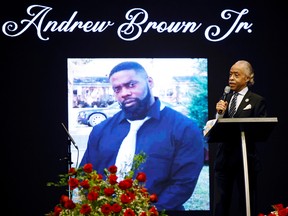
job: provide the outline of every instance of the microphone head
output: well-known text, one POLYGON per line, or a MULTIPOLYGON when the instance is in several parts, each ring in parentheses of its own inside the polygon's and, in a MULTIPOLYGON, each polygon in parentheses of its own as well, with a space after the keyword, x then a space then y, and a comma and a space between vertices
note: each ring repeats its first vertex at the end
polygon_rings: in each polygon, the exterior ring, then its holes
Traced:
POLYGON ((224 90, 224 93, 227 94, 229 93, 231 88, 229 87, 231 86, 226 86, 224 90))
POLYGON ((231 88, 229 87, 231 86, 227 86, 224 88, 224 92, 222 96, 222 100, 224 100, 225 101, 228 93, 229 93, 231 88))

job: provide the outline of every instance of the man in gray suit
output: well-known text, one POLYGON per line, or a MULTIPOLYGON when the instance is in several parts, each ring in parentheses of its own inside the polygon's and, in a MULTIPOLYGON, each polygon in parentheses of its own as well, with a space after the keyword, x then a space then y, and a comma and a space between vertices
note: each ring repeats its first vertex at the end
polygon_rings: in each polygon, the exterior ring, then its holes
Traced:
MULTIPOLYGON (((216 155, 214 167, 215 175, 215 184, 213 216, 246 215, 245 190, 242 153, 240 136, 233 139, 232 143, 219 143, 216 155), (231 209, 232 201, 235 198, 233 188, 236 187, 238 195, 239 195, 237 201, 239 209, 231 209)), ((230 68, 229 81, 229 86, 231 90, 227 95, 225 101, 222 97, 216 105, 216 118, 237 118, 260 117, 267 117, 266 103, 263 97, 251 91, 250 88, 254 83, 254 72, 250 62, 243 60, 239 60, 230 68), (233 109, 232 101, 236 102, 233 109), (235 100, 231 99, 236 95, 235 100)), ((250 202, 252 216, 256 216, 255 201, 256 190, 257 174, 260 170, 261 166, 255 148, 255 143, 250 140, 246 140, 247 146, 247 154, 249 178, 250 202)))

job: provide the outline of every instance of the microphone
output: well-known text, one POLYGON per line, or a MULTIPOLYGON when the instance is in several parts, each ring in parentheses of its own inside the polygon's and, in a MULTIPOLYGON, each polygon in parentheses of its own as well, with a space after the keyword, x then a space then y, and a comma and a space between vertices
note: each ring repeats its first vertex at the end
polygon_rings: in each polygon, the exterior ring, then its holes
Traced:
MULTIPOLYGON (((230 86, 226 86, 224 89, 223 95, 222 96, 222 100, 226 101, 226 98, 228 94, 230 91, 230 86)), ((219 112, 220 116, 223 112, 223 110, 219 110, 218 114, 219 112)))
POLYGON ((73 143, 74 147, 78 150, 78 145, 77 147, 76 143, 70 134, 68 130, 63 123, 61 123, 68 136, 69 140, 73 143))
POLYGON ((224 100, 225 101, 227 96, 230 91, 230 86, 226 86, 224 89, 224 92, 222 96, 222 100, 224 100))

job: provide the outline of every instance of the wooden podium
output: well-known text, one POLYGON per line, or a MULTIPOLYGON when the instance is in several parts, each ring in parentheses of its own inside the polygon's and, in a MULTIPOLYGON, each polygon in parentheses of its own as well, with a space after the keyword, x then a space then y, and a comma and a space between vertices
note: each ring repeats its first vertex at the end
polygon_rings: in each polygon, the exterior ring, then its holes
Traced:
POLYGON ((254 142, 265 142, 268 138, 273 129, 278 121, 277 117, 262 117, 260 118, 222 118, 218 119, 213 122, 213 126, 208 130, 204 136, 207 138, 207 143, 216 143, 230 141, 235 139, 239 136, 241 136, 242 151, 244 174, 245 189, 246 207, 246 215, 251 216, 250 205, 249 185, 248 170, 247 156, 246 143, 246 138, 254 142))

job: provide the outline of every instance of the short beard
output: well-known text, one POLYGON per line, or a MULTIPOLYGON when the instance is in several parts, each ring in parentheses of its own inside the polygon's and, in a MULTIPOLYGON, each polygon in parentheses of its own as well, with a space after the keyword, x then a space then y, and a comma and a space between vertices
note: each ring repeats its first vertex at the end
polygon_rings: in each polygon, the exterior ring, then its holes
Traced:
POLYGON ((128 119, 133 120, 137 120, 144 119, 146 116, 149 110, 150 106, 151 93, 149 89, 144 99, 140 100, 139 98, 135 98, 136 103, 132 106, 130 107, 126 107, 121 104, 121 108, 125 114, 125 117, 128 119))

